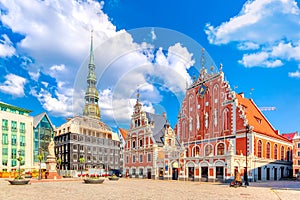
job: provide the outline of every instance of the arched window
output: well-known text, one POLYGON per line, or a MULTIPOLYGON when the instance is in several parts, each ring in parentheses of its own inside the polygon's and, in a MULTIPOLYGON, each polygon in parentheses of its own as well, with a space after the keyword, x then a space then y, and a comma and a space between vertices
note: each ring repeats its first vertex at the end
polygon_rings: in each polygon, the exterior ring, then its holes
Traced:
POLYGON ((257 155, 260 159, 262 156, 262 143, 259 139, 258 144, 258 150, 257 155))
POLYGON ((212 145, 207 145, 205 148, 205 156, 209 156, 213 151, 212 145))
POLYGON ((289 147, 288 148, 286 154, 286 159, 287 161, 291 161, 291 151, 289 147))
POLYGON ((224 151, 225 147, 224 149, 224 143, 220 143, 219 145, 218 143, 217 150, 217 155, 224 155, 225 152, 224 151))
POLYGON ((270 144, 271 143, 267 142, 266 147, 266 158, 270 159, 270 144))
POLYGON ((284 160, 284 146, 281 146, 281 160, 284 160))
POLYGON ((225 131, 230 129, 230 123, 229 114, 229 110, 226 108, 223 112, 223 130, 225 131))
POLYGON ((274 146, 274 159, 276 159, 277 161, 278 157, 278 147, 276 143, 274 146))
POLYGON ((182 136, 183 140, 187 138, 186 124, 185 120, 184 122, 183 120, 182 127, 182 136))
POLYGON ((195 146, 193 149, 193 154, 194 158, 195 156, 199 156, 200 150, 199 146, 195 146))
POLYGON ((186 157, 189 157, 189 148, 186 148, 186 157))

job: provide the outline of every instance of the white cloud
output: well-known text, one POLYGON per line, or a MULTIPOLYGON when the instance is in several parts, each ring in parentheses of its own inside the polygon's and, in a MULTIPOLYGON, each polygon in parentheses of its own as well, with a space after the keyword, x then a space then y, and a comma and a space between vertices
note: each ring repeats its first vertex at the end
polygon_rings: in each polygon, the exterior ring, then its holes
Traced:
POLYGON ((242 43, 238 44, 238 49, 241 50, 255 50, 259 48, 259 45, 253 42, 240 42, 242 43))
POLYGON ((117 33, 116 28, 109 20, 107 15, 102 12, 103 4, 92 0, 82 1, 70 0, 53 1, 55 0, 44 1, 26 0, 28 1, 8 0, 1 1, 2 9, 8 12, 1 12, 0 19, 4 25, 12 29, 13 32, 21 34, 25 37, 18 43, 16 48, 18 52, 27 54, 34 58, 36 67, 43 66, 44 73, 48 74, 50 67, 59 63, 73 70, 65 70, 65 79, 73 82, 74 74, 70 76, 70 71, 74 73, 88 54, 89 50, 90 32, 93 28, 94 34, 95 45, 102 42, 108 38, 113 36, 117 33))
MULTIPOLYGON (((101 109, 102 119, 110 119, 124 122, 129 120, 133 106, 130 102, 135 99, 136 88, 140 89, 146 111, 154 111, 154 105, 161 104, 163 97, 159 88, 164 87, 177 96, 184 95, 186 81, 192 80, 186 70, 195 63, 193 56, 183 45, 173 43, 162 50, 156 51, 159 46, 143 42, 139 44, 134 41, 132 36, 124 30, 116 31, 116 27, 111 23, 108 17, 102 10, 103 4, 90 0, 85 1, 67 0, 58 1, 52 0, 44 1, 26 0, 28 1, 4 0, 0 3, 7 12, 0 13, 0 21, 14 32, 25 36, 17 45, 16 49, 18 53, 28 55, 33 61, 28 68, 31 79, 42 84, 36 84, 43 88, 32 87, 30 93, 39 100, 43 108, 55 116, 67 117, 82 113, 84 102, 84 93, 87 86, 86 80, 88 67, 88 57, 90 45, 90 31, 94 29, 94 48, 96 71, 100 100, 99 105, 101 109), (55 81, 51 79, 47 75, 51 76, 55 81), (162 62, 163 58, 166 62, 162 62)), ((151 40, 157 42, 159 34, 152 29, 147 36, 151 40)))
POLYGON ((268 53, 266 52, 258 52, 260 53, 246 54, 244 55, 241 61, 240 59, 238 62, 246 67, 268 67, 270 68, 282 66, 284 64, 280 61, 282 60, 270 60, 270 57, 268 53))
POLYGON ((300 71, 298 70, 294 72, 290 72, 288 73, 289 77, 296 78, 300 78, 300 71))
POLYGON ((252 66, 271 67, 275 67, 282 66, 284 61, 292 59, 298 61, 300 60, 300 42, 299 37, 300 27, 299 14, 300 16, 299 8, 295 0, 255 0, 246 2, 238 15, 216 27, 213 26, 207 23, 205 31, 208 37, 210 43, 219 45, 223 44, 227 44, 231 42, 237 42, 237 48, 240 50, 252 50, 251 54, 247 53, 243 55, 243 59, 238 62, 248 67, 252 66))
POLYGON ((12 43, 6 34, 4 34, 0 36, 4 39, 0 39, 0 57, 4 58, 6 57, 10 57, 14 55, 15 53, 15 49, 12 44, 12 43))
POLYGON ((0 84, 0 91, 4 93, 9 94, 15 97, 22 97, 25 95, 24 92, 24 88, 26 81, 26 79, 17 75, 13 74, 9 74, 5 76, 5 80, 6 79, 4 83, 0 84))
POLYGON ((62 117, 67 117, 74 116, 73 109, 72 97, 73 95, 73 89, 71 88, 62 87, 64 83, 60 83, 58 88, 52 93, 49 91, 45 89, 41 88, 31 88, 30 94, 36 97, 41 103, 44 109, 51 113, 51 115, 62 117))
POLYGON ((294 72, 289 72, 288 75, 289 77, 294 78, 300 78, 300 63, 298 66, 298 70, 297 70, 294 72))

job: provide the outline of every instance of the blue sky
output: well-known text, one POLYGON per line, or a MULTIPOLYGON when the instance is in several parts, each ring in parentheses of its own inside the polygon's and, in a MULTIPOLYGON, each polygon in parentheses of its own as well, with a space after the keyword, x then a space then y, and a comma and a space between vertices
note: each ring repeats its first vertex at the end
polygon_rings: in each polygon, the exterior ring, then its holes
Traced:
POLYGON ((128 127, 137 89, 139 89, 145 110, 158 113, 166 111, 173 126, 176 122, 176 118, 185 89, 201 66, 201 49, 205 47, 205 67, 215 66, 215 71, 222 62, 226 79, 236 92, 244 92, 246 97, 253 98, 258 107, 276 107, 276 110, 263 112, 272 125, 282 133, 299 131, 300 95, 300 15, 299 2, 292 0, 258 0, 254 1, 220 0, 201 1, 159 0, 145 1, 122 0, 92 1, 55 0, 42 1, 28 0, 24 1, 12 0, 3 0, 0 4, 0 101, 32 110, 32 116, 46 111, 55 125, 59 126, 65 119, 82 113, 83 96, 86 85, 87 66, 90 44, 90 31, 94 30, 95 61, 100 99, 101 119, 113 127, 128 127))

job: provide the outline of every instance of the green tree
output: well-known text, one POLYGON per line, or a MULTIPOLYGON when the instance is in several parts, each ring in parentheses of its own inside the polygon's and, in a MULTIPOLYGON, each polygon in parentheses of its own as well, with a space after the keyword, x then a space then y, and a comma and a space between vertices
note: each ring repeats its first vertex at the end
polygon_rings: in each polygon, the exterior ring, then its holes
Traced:
POLYGON ((83 166, 85 161, 84 157, 80 157, 79 160, 81 164, 81 176, 82 178, 82 174, 83 166))

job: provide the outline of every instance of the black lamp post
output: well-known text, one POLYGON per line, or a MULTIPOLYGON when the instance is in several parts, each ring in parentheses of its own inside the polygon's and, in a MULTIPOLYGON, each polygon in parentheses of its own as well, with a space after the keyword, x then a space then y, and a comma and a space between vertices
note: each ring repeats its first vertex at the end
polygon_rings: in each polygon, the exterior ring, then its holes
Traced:
POLYGON ((246 172, 243 173, 245 173, 244 177, 245 181, 245 186, 249 186, 248 177, 248 158, 247 160, 248 154, 248 134, 250 127, 247 123, 246 128, 246 141, 245 139, 246 143, 245 141, 246 147, 246 172))
POLYGON ((21 150, 18 150, 18 155, 19 155, 18 159, 19 163, 18 178, 20 179, 21 178, 20 173, 20 167, 22 158, 21 157, 21 150))

